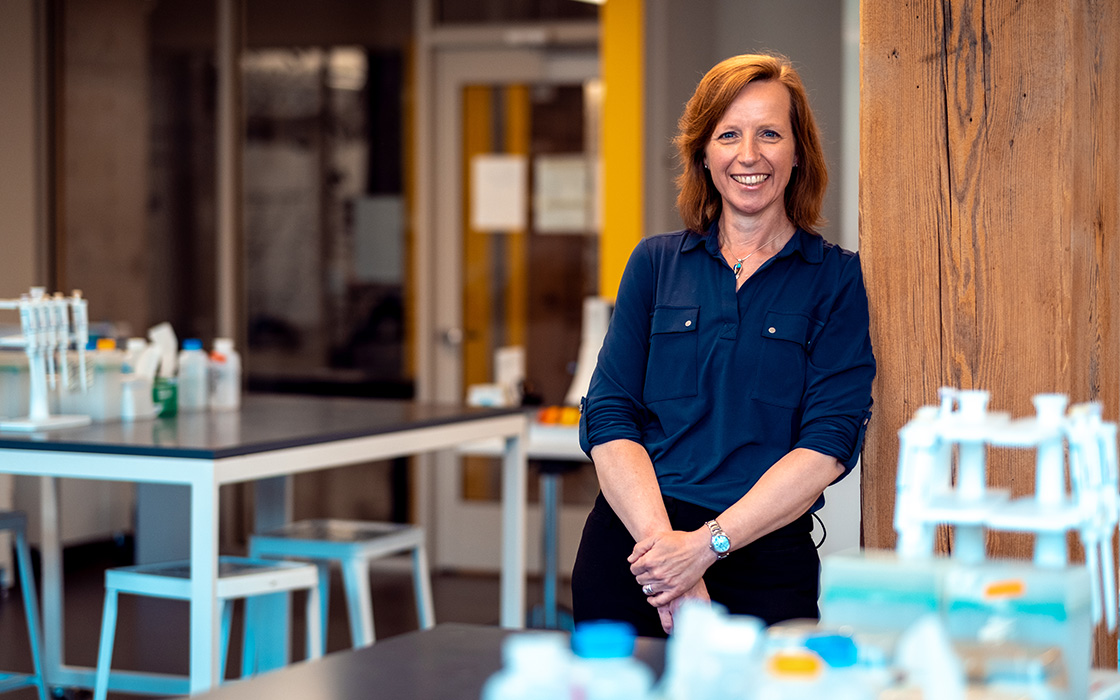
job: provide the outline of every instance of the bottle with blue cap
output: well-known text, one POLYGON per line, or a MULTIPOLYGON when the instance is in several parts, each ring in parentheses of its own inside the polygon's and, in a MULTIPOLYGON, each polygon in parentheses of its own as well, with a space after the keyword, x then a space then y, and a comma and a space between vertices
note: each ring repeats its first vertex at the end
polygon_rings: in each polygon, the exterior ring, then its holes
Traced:
POLYGON ((206 410, 209 402, 209 359, 207 353, 203 350, 201 341, 196 338, 184 339, 178 362, 178 407, 181 412, 194 412, 206 410))
POLYGON ((601 620, 580 622, 576 625, 571 639, 572 649, 575 655, 572 674, 573 697, 585 700, 645 700, 651 696, 654 679, 652 670, 633 656, 636 634, 632 625, 622 622, 601 620))

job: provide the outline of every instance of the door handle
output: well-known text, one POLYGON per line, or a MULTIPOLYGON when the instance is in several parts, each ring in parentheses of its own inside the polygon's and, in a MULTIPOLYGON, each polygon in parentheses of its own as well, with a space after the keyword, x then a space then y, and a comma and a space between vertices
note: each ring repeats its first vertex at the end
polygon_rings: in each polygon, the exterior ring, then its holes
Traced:
POLYGON ((441 340, 446 347, 454 349, 461 347, 464 339, 464 334, 463 329, 456 327, 443 330, 441 334, 441 340))

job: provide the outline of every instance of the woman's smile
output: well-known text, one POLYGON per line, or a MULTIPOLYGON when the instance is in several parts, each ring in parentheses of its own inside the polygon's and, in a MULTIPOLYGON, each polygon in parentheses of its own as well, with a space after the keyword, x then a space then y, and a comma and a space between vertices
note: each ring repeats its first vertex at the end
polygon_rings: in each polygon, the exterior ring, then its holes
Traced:
POLYGON ((741 184, 750 186, 760 184, 770 176, 766 174, 758 174, 756 175, 731 175, 732 179, 741 184))

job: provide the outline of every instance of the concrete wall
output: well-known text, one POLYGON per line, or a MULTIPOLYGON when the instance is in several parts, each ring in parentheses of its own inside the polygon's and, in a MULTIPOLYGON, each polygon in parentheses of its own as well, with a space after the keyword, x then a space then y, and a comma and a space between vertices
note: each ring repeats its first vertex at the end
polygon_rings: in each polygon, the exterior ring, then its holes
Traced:
POLYGON ((151 5, 145 0, 102 0, 96 3, 69 2, 63 11, 62 30, 65 40, 58 105, 64 118, 60 128, 58 218, 61 245, 58 250, 59 287, 64 291, 81 288, 89 300, 90 321, 126 322, 134 335, 149 328, 148 295, 139 290, 149 289, 149 251, 147 230, 149 133, 147 13, 151 5))
MULTIPOLYGON (((39 170, 36 165, 39 140, 36 85, 36 28, 34 0, 7 0, 0 4, 0 101, 0 165, 0 240, 4 249, 0 259, 0 298, 14 298, 34 284, 45 284, 43 263, 38 252, 41 229, 39 213, 39 170)), ((19 322, 12 313, 0 316, 0 324, 19 322)))
MULTIPOLYGON (((37 250, 39 229, 36 154, 38 140, 36 131, 35 52, 35 21, 33 0, 9 0, 0 4, 0 85, 3 107, 0 111, 0 213, 0 244, 4 253, 0 257, 0 298, 14 298, 34 284, 43 283, 37 250)), ((9 585, 13 581, 10 539, 8 534, 0 534, 0 588, 9 585)), ((12 508, 14 480, 10 475, 0 475, 0 510, 12 508)), ((19 322, 13 312, 5 312, 0 318, 0 324, 11 324, 19 322)))

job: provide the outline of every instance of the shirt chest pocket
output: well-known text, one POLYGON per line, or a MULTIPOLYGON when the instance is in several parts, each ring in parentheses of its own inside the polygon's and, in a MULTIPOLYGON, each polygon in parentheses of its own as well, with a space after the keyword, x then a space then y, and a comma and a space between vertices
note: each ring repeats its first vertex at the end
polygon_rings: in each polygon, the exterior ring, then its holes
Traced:
POLYGON ((805 386, 808 355, 812 348, 812 343, 822 327, 821 323, 805 315, 768 312, 759 331, 762 338, 758 367, 758 379, 755 386, 754 397, 766 403, 787 408, 795 408, 800 405, 805 386))
POLYGON ((651 317, 649 351, 642 400, 649 402, 693 396, 697 395, 698 327, 699 307, 656 307, 651 317))

